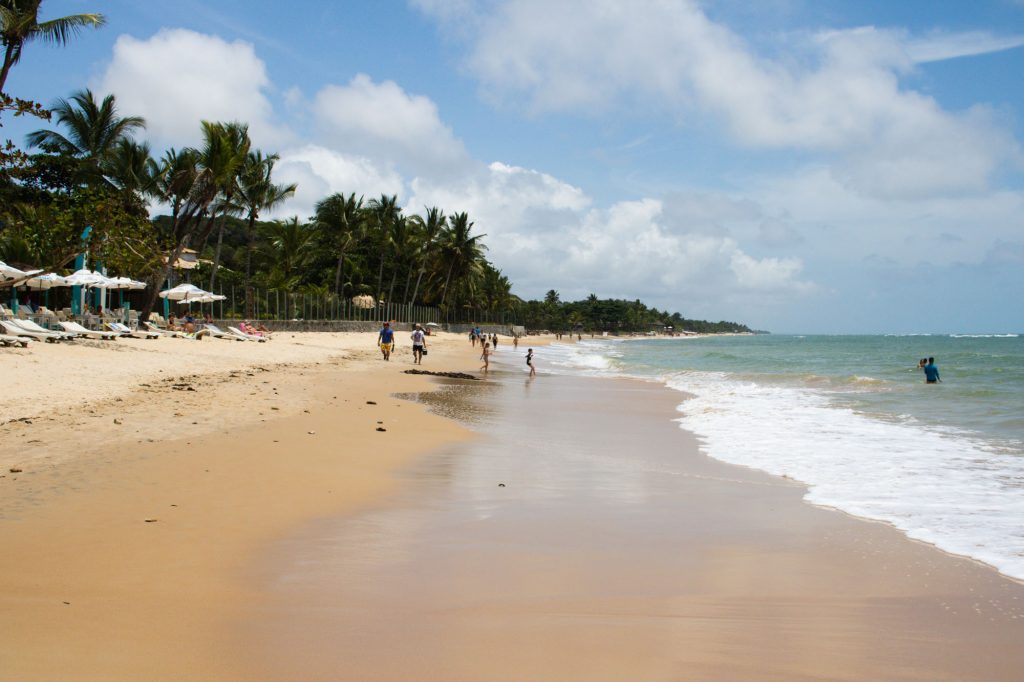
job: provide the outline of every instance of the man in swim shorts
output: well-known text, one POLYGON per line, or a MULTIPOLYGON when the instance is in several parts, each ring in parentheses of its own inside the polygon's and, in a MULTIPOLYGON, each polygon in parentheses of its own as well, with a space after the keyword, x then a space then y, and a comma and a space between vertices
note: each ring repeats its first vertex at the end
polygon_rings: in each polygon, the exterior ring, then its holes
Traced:
POLYGON ((934 357, 929 357, 928 362, 923 368, 926 379, 926 383, 931 384, 937 383, 941 381, 938 369, 934 362, 934 357))
POLYGON ((378 342, 384 360, 388 361, 394 346, 394 333, 390 326, 389 322, 384 322, 382 328, 379 333, 378 342))
POLYGON ((426 345, 425 342, 425 336, 419 323, 417 323, 411 336, 413 344, 413 348, 414 364, 422 364, 422 356, 426 345))

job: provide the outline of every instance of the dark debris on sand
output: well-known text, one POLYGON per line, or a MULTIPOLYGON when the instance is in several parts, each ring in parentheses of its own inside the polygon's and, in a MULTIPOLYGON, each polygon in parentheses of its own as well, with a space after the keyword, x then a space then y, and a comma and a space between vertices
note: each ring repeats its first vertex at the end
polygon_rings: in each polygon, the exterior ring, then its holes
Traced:
POLYGON ((458 372, 443 372, 423 370, 413 369, 408 369, 403 372, 407 374, 422 375, 439 376, 453 379, 470 380, 475 381, 479 378, 469 374, 458 372))

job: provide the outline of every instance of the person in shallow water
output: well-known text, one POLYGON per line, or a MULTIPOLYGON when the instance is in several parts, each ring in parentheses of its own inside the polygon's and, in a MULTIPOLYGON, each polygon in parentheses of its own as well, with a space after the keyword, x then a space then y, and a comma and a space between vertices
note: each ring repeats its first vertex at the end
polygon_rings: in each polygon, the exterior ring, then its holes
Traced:
POLYGON ((939 375, 939 371, 934 361, 934 357, 929 357, 927 363, 923 368, 927 383, 931 384, 940 382, 941 380, 939 375))

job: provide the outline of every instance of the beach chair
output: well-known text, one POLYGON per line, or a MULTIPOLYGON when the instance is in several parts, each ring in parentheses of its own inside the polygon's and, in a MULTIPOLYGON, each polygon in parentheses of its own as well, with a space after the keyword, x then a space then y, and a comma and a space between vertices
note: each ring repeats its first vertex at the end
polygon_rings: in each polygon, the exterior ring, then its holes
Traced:
POLYGON ((116 340, 121 334, 105 331, 91 330, 84 327, 76 322, 67 321, 58 323, 60 327, 66 331, 74 333, 89 338, 93 338, 103 340, 116 340))
POLYGON ((6 334, 0 334, 0 345, 6 346, 17 345, 28 348, 29 344, 34 342, 34 339, 26 337, 22 337, 6 334))
POLYGON ((205 328, 193 333, 182 332, 163 329, 149 321, 145 323, 149 330, 158 333, 163 336, 186 339, 199 340, 211 334, 205 328))
POLYGON ((157 332, 141 330, 134 331, 130 328, 122 323, 116 322, 107 322, 107 327, 112 331, 126 337, 153 339, 159 338, 161 334, 157 332))
POLYGON ((234 341, 245 341, 248 339, 243 339, 232 333, 226 332, 221 329, 216 325, 212 324, 205 324, 204 329, 208 331, 213 338, 217 338, 234 341))
POLYGON ((58 336, 60 340, 72 340, 77 338, 78 334, 58 330, 48 329, 31 320, 12 320, 14 324, 30 332, 49 334, 53 334, 58 336))
POLYGON ((0 303, 0 319, 9 319, 14 317, 12 311, 7 307, 4 304, 0 303))
POLYGON ((42 332, 36 332, 25 329, 18 325, 12 320, 0 320, 0 327, 9 335, 22 338, 28 338, 55 343, 63 339, 60 335, 56 333, 46 331, 42 332))
POLYGON ((147 321, 143 323, 149 331, 156 333, 169 338, 186 338, 185 333, 169 330, 162 328, 152 321, 147 321))
POLYGON ((230 325, 228 328, 229 332, 243 340, 259 342, 265 342, 268 340, 264 337, 262 337, 244 333, 239 329, 230 325))

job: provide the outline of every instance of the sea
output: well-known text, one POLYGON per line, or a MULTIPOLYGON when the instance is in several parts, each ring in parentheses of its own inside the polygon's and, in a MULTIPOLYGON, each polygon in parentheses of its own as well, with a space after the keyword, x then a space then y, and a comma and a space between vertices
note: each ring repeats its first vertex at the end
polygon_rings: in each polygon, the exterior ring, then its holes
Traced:
POLYGON ((680 393, 678 424, 697 435, 706 454, 723 461, 789 477, 807 484, 806 501, 891 524, 913 538, 985 563, 1014 578, 1024 581, 1024 339, 1018 334, 963 334, 939 335, 770 335, 635 339, 595 338, 536 349, 538 371, 628 377, 657 382, 680 393), (917 360, 934 355, 942 383, 927 385, 917 360))

